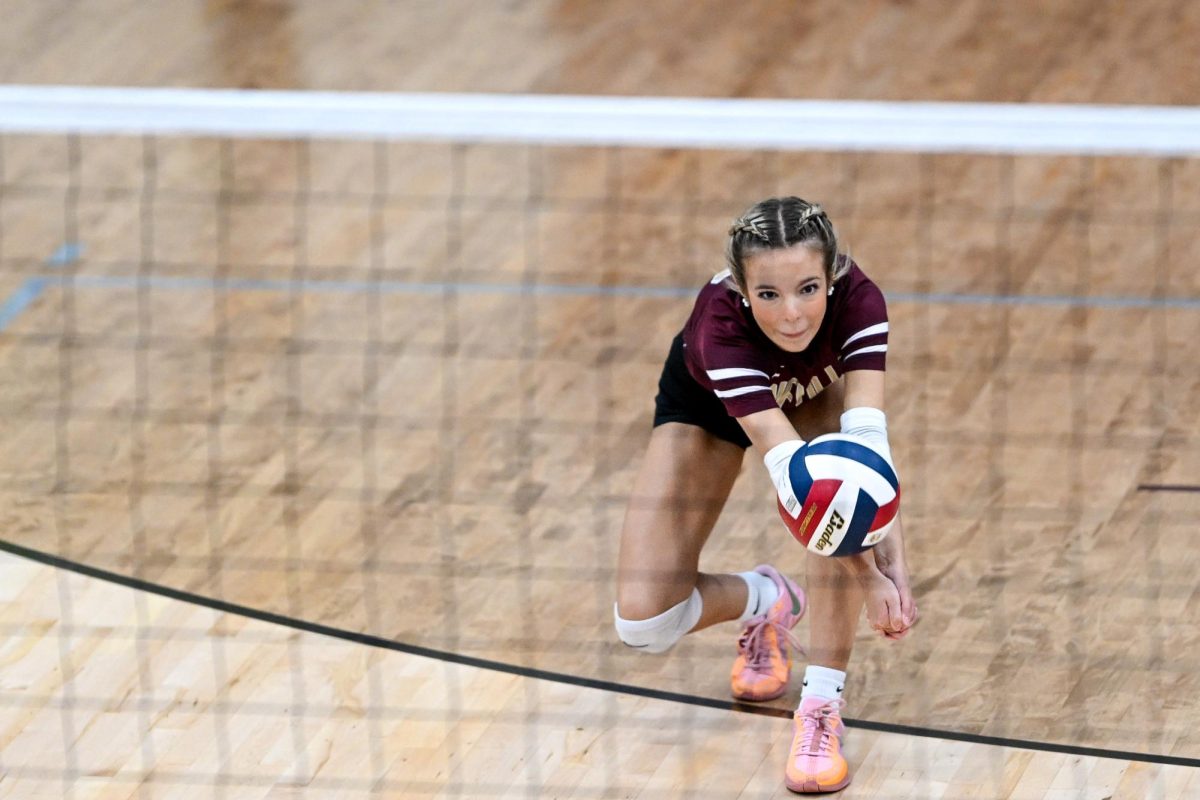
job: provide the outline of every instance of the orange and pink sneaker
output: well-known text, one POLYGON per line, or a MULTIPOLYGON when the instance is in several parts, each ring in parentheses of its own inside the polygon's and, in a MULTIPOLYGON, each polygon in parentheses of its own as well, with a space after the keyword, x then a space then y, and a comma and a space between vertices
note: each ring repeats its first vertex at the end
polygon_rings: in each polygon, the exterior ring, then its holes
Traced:
POLYGON ((805 595, 797 585, 769 565, 759 565, 754 571, 770 578, 779 589, 779 597, 767 612, 749 620, 738 642, 738 654, 731 671, 732 694, 736 699, 757 702, 766 701, 779 697, 786 691, 791 669, 791 646, 802 652, 792 630, 802 617, 806 607, 805 595))
POLYGON ((794 735, 785 771, 785 782, 788 789, 798 793, 821 793, 838 791, 850 783, 851 777, 847 763, 840 750, 845 728, 840 715, 845 703, 840 699, 830 700, 818 697, 803 698, 794 716, 794 735))

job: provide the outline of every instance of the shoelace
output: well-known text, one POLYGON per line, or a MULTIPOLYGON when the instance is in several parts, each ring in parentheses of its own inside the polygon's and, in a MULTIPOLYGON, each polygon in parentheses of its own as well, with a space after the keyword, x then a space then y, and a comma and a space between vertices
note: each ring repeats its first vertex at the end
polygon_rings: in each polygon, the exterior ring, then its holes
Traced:
POLYGON ((839 714, 845 704, 844 700, 838 698, 802 714, 801 719, 803 734, 796 756, 806 755, 815 756, 820 756, 824 754, 827 748, 828 738, 835 732, 833 718, 835 714, 839 714))
POLYGON ((768 628, 772 628, 776 631, 777 639, 789 644, 795 648, 798 653, 804 652, 795 634, 783 624, 764 616, 761 622, 753 622, 749 624, 738 642, 738 651, 746 656, 746 664, 752 669, 759 670, 770 666, 770 649, 765 639, 764 633, 768 628))

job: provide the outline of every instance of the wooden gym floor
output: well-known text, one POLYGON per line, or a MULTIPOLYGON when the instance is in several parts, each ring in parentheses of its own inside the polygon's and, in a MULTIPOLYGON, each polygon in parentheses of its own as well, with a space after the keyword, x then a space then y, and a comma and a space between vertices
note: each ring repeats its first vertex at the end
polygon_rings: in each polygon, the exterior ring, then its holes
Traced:
MULTIPOLYGON (((615 538, 648 427, 656 370, 699 285, 718 269, 727 219, 758 197, 788 191, 821 200, 890 301, 889 424, 905 488, 908 545, 924 621, 899 644, 859 637, 847 691, 856 779, 844 797, 1200 797, 1198 561, 1191 543, 1200 506, 1200 236, 1200 162, 1187 159, 701 151, 444 143, 265 141, 6 134, 0 150, 0 358, 3 644, 0 648, 0 797, 552 796, 559 797, 786 797, 781 775, 798 688, 757 715, 723 707, 735 630, 709 629, 659 659, 624 652, 610 630, 615 538)), ((666 3, 649 12, 563 2, 349 7, 318 3, 103 3, 15 9, 3 33, 3 82, 1126 103, 1194 102, 1196 78, 1183 58, 1199 24, 1190 4, 1154 3, 1135 10, 1073 2, 1044 17, 1034 4, 962 4, 945 19, 937 4, 755 5, 722 26, 723 5, 666 3)), ((739 570, 768 559, 802 576, 804 558, 781 537, 761 471, 751 459, 705 554, 705 568, 739 570)))

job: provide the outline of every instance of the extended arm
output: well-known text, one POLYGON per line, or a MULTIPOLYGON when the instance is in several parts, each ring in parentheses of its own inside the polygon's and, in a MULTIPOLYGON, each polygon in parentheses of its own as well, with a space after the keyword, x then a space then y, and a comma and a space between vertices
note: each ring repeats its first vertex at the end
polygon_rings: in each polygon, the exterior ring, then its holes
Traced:
MULTIPOLYGON (((873 549, 858 554, 836 558, 835 562, 858 582, 866 595, 868 618, 875 629, 892 638, 903 636, 916 618, 916 611, 909 587, 900 524, 898 518, 889 536, 873 549)), ((844 408, 851 413, 842 413, 841 431, 864 437, 890 457, 887 441, 885 418, 882 411, 884 399, 884 372, 875 370, 860 370, 847 373, 845 381, 844 408)), ((780 409, 772 408, 740 418, 740 422, 756 449, 761 453, 782 501, 790 492, 786 475, 786 464, 803 443, 793 424, 780 409)))
MULTIPOLYGON (((842 432, 867 438, 886 450, 890 459, 890 447, 887 443, 886 422, 883 416, 885 388, 885 372, 877 370, 854 370, 846 373, 845 413, 842 418, 842 432), (876 409, 880 412, 877 416, 859 409, 876 409)), ((917 608, 912 595, 905 553, 901 516, 898 512, 892 530, 886 538, 870 550, 860 555, 872 557, 874 567, 895 585, 900 601, 900 623, 877 629, 890 638, 899 638, 905 635, 918 618, 917 608)), ((868 572, 862 566, 858 565, 861 572, 868 572)))

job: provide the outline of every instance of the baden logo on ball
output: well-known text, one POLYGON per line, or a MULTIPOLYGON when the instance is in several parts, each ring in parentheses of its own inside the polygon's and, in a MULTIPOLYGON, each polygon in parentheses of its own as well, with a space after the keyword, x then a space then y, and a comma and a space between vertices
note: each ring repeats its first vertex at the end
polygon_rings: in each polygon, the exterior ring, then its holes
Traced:
POLYGON ((900 494, 898 479, 894 469, 880 453, 860 439, 842 434, 829 434, 812 439, 789 463, 789 478, 798 503, 778 503, 779 514, 794 537, 811 552, 825 556, 843 556, 861 552, 875 545, 888 535, 898 511, 900 494))

